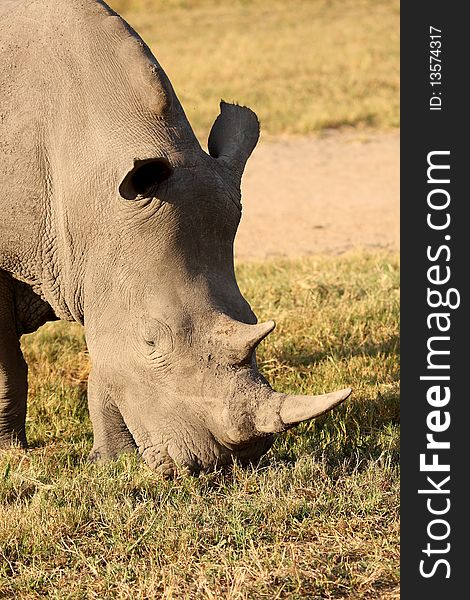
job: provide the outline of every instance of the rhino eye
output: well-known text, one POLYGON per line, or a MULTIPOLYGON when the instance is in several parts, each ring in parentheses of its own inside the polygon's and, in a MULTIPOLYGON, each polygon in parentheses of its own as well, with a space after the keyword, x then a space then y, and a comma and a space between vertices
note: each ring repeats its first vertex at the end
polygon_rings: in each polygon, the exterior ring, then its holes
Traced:
POLYGON ((163 158, 155 159, 135 160, 133 169, 126 175, 119 188, 119 193, 124 199, 131 200, 135 200, 138 196, 147 197, 154 191, 156 187, 171 176, 173 170, 167 159, 163 158))
POLYGON ((159 354, 163 355, 168 354, 173 350, 174 344, 172 331, 168 325, 160 321, 155 320, 145 326, 144 337, 144 341, 149 350, 155 351, 159 354))

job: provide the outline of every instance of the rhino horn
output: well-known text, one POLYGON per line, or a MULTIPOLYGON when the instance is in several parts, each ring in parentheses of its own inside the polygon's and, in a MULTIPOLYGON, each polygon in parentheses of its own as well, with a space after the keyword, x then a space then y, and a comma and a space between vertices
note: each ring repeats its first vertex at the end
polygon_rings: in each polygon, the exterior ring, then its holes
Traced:
POLYGON ((351 388, 346 388, 338 391, 317 396, 294 396, 281 394, 274 392, 271 396, 268 402, 264 403, 259 409, 255 419, 255 425, 259 432, 271 434, 285 431, 297 425, 303 421, 311 420, 327 412, 345 400, 352 392, 351 388))
POLYGON ((221 111, 213 125, 208 140, 208 149, 211 156, 227 166, 241 179, 246 162, 251 154, 259 139, 260 130, 258 118, 252 110, 246 107, 221 101, 220 106, 221 111))
POLYGON ((276 323, 271 320, 263 323, 253 324, 248 324, 235 321, 229 320, 220 324, 216 334, 219 342, 224 349, 224 352, 231 361, 238 362, 242 362, 249 359, 256 348, 262 340, 274 330, 276 323))
POLYGON ((239 351, 241 356, 246 356, 252 353, 263 339, 273 331, 276 325, 274 321, 269 321, 253 325, 248 325, 244 324, 236 330, 233 341, 235 346, 239 351))

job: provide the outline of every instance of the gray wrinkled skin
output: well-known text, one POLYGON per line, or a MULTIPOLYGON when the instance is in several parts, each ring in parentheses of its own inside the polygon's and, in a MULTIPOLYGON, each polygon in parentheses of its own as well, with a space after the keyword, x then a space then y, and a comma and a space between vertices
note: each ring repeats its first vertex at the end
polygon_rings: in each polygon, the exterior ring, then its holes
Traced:
POLYGON ((0 446, 27 445, 25 430, 27 370, 19 345, 20 335, 33 331, 48 320, 63 319, 84 324, 92 365, 88 388, 89 408, 94 430, 93 459, 104 460, 137 449, 149 465, 171 476, 179 467, 197 472, 230 463, 235 457, 242 462, 256 460, 271 446, 274 434, 329 410, 348 396, 350 389, 318 397, 292 397, 274 392, 257 370, 254 348, 275 327, 273 322, 256 325, 256 318, 237 286, 233 265, 233 242, 241 215, 240 182, 244 166, 259 138, 258 120, 250 109, 224 103, 209 135, 209 155, 201 149, 167 77, 138 35, 100 0, 3 0, 0 4, 0 352, 0 446))

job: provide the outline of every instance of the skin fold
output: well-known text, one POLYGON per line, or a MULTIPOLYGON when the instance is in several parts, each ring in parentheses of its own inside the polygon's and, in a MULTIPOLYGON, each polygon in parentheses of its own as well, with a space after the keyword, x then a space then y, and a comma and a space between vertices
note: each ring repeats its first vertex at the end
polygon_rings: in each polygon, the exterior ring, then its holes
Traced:
POLYGON ((274 321, 260 324, 240 292, 234 275, 233 244, 241 214, 240 183, 245 164, 260 136, 257 116, 248 108, 222 102, 220 113, 211 129, 207 154, 200 146, 165 73, 139 36, 103 2, 92 0, 4 0, 0 5, 0 82, 3 90, 0 99, 0 276, 0 446, 27 445, 25 427, 27 388, 27 371, 18 339, 50 320, 61 319, 83 323, 92 364, 88 387, 89 409, 94 431, 93 460, 107 460, 123 452, 138 451, 151 466, 170 476, 182 467, 194 473, 231 463, 235 456, 241 463, 258 459, 272 444, 274 435, 331 409, 349 395, 349 389, 317 397, 293 397, 274 392, 257 370, 255 348, 274 327, 274 321))

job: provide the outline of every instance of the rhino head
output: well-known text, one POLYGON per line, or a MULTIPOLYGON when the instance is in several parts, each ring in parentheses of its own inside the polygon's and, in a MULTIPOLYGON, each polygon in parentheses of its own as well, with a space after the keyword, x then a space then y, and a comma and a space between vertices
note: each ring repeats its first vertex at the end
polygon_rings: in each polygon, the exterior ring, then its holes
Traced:
POLYGON ((224 103, 210 133, 207 153, 202 150, 163 71, 144 44, 125 33, 126 58, 130 48, 136 56, 119 75, 133 89, 131 110, 115 94, 113 110, 107 106, 98 122, 108 124, 106 131, 113 152, 106 151, 106 184, 110 186, 109 203, 96 199, 99 220, 90 237, 83 293, 83 317, 92 365, 88 387, 90 413, 94 430, 93 459, 102 460, 136 448, 150 466, 170 476, 180 467, 195 473, 229 463, 235 458, 243 463, 257 459, 272 446, 274 435, 331 409, 350 395, 350 388, 321 396, 291 396, 275 392, 257 369, 255 353, 257 345, 274 329, 274 322, 259 323, 236 283, 233 260, 233 244, 241 214, 240 183, 245 164, 259 138, 259 124, 256 115, 246 107, 224 103))

